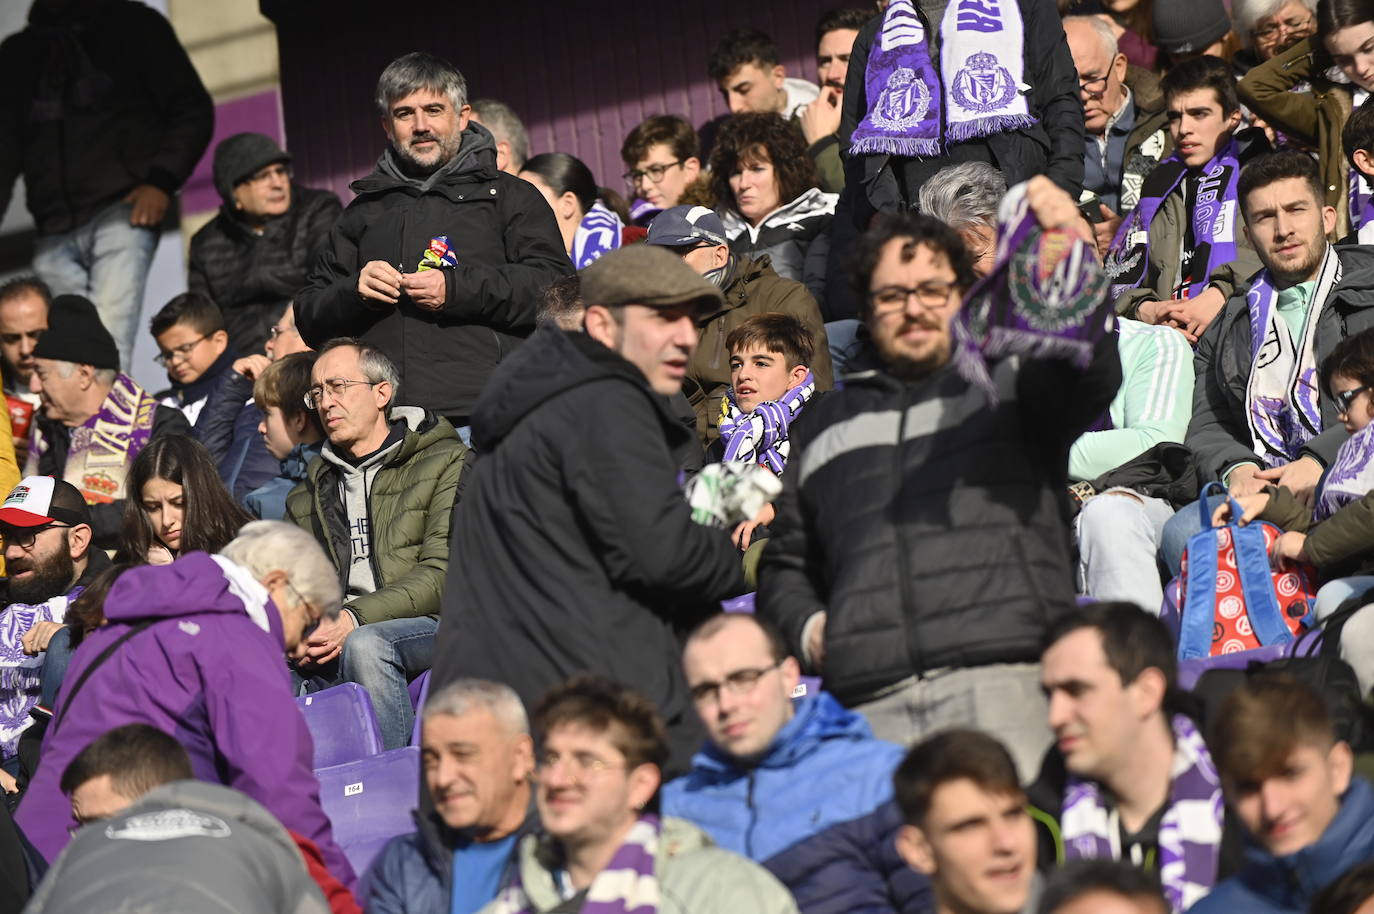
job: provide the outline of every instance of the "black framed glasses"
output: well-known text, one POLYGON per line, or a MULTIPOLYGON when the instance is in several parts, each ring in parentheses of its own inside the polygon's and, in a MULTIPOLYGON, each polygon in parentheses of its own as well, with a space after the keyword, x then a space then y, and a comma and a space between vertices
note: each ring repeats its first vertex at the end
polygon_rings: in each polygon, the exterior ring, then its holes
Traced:
POLYGON ((948 305, 957 287, 954 283, 928 282, 914 288, 895 285, 882 287, 871 292, 869 297, 875 313, 880 314, 894 312, 905 308, 910 299, 914 297, 926 310, 940 310, 948 305))
POLYGON ((27 551, 32 549, 36 541, 37 536, 48 529, 70 529, 75 525, 69 524, 51 523, 35 527, 6 527, 3 531, 3 538, 6 545, 14 545, 27 551))
POLYGON ((1352 404, 1357 397, 1362 393, 1370 390, 1372 385, 1361 385, 1361 386, 1335 394, 1339 414, 1344 415, 1348 415, 1352 404))
POLYGON ((1080 80, 1079 85, 1082 92, 1090 97, 1095 99, 1104 96, 1109 78, 1109 74, 1103 76, 1085 80, 1080 80))
POLYGON ((304 395, 303 401, 307 408, 316 410, 323 402, 323 395, 326 390, 336 400, 341 397, 350 386, 361 384, 373 386, 383 382, 338 378, 330 378, 323 381, 321 385, 311 386, 304 395))
POLYGON ((708 681, 691 686, 689 692, 693 701, 698 704, 708 704, 719 700, 722 689, 732 695, 744 695, 752 691, 763 677, 781 666, 781 660, 765 667, 740 669, 727 675, 722 682, 708 681))
POLYGON ((682 165, 682 160, 676 160, 669 163, 648 165, 644 170, 633 169, 625 173, 624 177, 631 185, 635 185, 646 176, 652 183, 657 184, 661 182, 669 168, 682 165))
POLYGON ((185 360, 199 344, 209 338, 209 334, 201 336, 194 340, 160 353, 154 357, 154 361, 158 364, 165 367, 170 362, 174 360, 185 360))

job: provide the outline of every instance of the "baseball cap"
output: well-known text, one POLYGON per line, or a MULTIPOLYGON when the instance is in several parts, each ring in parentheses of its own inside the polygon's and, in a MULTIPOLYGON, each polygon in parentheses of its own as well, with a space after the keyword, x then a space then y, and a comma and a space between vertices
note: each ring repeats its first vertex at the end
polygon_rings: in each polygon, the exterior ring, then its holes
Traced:
POLYGON ((36 527, 56 522, 74 525, 90 523, 89 509, 79 491, 71 483, 48 476, 31 476, 25 478, 13 489, 0 507, 0 523, 15 527, 36 527))
POLYGON ((682 247, 702 244, 727 245, 728 241, 723 223, 716 213, 704 206, 683 205, 670 208, 659 213, 650 224, 645 242, 650 245, 665 247, 682 247))

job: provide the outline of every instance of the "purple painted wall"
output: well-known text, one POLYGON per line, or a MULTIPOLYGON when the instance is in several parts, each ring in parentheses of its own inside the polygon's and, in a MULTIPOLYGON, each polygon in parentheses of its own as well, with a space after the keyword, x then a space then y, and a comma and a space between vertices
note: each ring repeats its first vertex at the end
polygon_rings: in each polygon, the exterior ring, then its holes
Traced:
POLYGON ((815 81, 814 26, 822 11, 841 5, 869 6, 868 0, 698 0, 640 3, 623 0, 490 4, 440 2, 419 16, 416 9, 363 0, 331 4, 327 15, 303 0, 259 0, 265 15, 277 22, 284 122, 299 181, 312 186, 332 188, 346 200, 348 182, 370 171, 385 141, 371 99, 380 70, 392 59, 411 50, 425 50, 450 59, 468 79, 470 98, 494 97, 511 105, 528 125, 533 152, 562 151, 581 157, 603 185, 624 191, 623 168, 618 152, 625 134, 644 117, 660 113, 681 114, 697 126, 728 110, 704 72, 707 54, 720 36, 733 27, 751 26, 768 32, 778 44, 788 75, 815 81))

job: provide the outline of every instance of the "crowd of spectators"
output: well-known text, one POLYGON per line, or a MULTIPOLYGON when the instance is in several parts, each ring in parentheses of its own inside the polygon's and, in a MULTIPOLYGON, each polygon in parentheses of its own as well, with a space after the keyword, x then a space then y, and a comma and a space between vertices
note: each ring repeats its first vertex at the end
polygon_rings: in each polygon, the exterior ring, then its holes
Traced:
POLYGON ((349 200, 295 182, 291 152, 255 132, 226 137, 211 153, 221 209, 190 241, 186 286, 148 322, 168 387, 146 391, 128 372, 155 234, 212 135, 212 102, 164 18, 133 0, 34 0, 27 27, 0 45, 0 216, 21 174, 38 231, 31 273, 0 285, 0 528, 4 565, 0 652, 0 912, 194 911, 434 914, 1301 912, 1356 914, 1374 903, 1374 710, 1374 211, 1374 0, 896 0, 824 13, 814 31, 815 83, 789 71, 769 34, 736 27, 700 63, 730 112, 706 124, 658 111, 623 137, 620 181, 563 150, 536 149, 516 110, 495 98, 474 101, 454 64, 422 51, 401 54, 377 77, 378 157, 349 200), (1251 627, 1249 606, 1198 604, 1199 544, 1265 524, 1273 571, 1300 569, 1314 592, 1282 609, 1321 650, 1228 668, 1225 625, 1251 627), (414 778, 409 820, 359 847, 356 802, 386 792, 366 766, 383 758, 414 778), (321 732, 311 709, 334 695, 366 710, 321 732), (361 756, 321 764, 321 744, 373 735, 361 756), (1180 613, 1212 648, 1194 659, 1180 634, 1180 613))

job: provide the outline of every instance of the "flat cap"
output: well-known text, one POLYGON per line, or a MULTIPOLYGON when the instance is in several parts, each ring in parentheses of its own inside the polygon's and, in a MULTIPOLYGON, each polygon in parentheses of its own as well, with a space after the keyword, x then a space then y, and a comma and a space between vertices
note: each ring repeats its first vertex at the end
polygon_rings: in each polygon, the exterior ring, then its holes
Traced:
POLYGON ((679 257, 663 248, 640 243, 622 247, 603 256, 581 271, 581 293, 585 304, 609 306, 635 304, 653 307, 664 307, 696 302, 699 312, 724 306, 724 298, 719 288, 701 276, 679 257))

